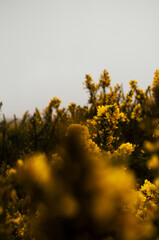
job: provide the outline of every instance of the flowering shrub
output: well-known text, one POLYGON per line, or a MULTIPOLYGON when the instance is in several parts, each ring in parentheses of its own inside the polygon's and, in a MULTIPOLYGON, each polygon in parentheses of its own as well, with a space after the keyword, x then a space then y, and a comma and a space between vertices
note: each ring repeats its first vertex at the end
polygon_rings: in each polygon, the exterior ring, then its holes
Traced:
POLYGON ((55 96, 41 114, 37 108, 31 117, 27 111, 19 122, 16 117, 10 122, 6 122, 5 115, 0 124, 0 239, 7 240, 50 240, 54 239, 63 240, 67 239, 72 240, 155 240, 159 239, 158 225, 159 221, 159 113, 158 109, 159 99, 159 70, 156 70, 152 86, 145 90, 139 89, 135 80, 130 81, 130 90, 125 95, 121 85, 112 87, 108 71, 104 70, 100 76, 99 82, 95 83, 90 75, 86 75, 84 84, 89 93, 88 106, 78 106, 71 102, 67 108, 60 108, 61 101, 55 96))

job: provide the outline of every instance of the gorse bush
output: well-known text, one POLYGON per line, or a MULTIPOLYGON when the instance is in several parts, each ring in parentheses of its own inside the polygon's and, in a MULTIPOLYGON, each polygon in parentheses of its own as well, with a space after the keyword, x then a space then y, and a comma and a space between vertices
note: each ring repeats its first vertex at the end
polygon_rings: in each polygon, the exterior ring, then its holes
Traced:
POLYGON ((145 90, 139 89, 135 80, 130 81, 130 90, 126 95, 118 84, 112 88, 109 74, 105 69, 100 77, 99 82, 95 83, 90 75, 86 75, 84 85, 89 94, 88 106, 78 106, 73 102, 66 108, 60 108, 61 101, 55 96, 41 114, 37 108, 31 117, 27 111, 19 122, 16 117, 8 123, 4 115, 0 125, 0 239, 7 240, 109 240, 159 240, 159 234, 159 112, 158 108, 159 100, 159 70, 156 71, 152 86, 145 90))

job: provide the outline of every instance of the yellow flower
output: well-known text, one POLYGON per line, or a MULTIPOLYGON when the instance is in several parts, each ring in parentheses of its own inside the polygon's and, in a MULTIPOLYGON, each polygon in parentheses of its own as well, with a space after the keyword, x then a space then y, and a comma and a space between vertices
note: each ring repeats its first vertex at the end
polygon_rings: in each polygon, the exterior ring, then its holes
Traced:
POLYGON ((108 106, 102 106, 104 105, 100 106, 99 106, 97 110, 97 115, 98 117, 101 116, 106 113, 106 112, 108 108, 108 106))
POLYGON ((148 162, 148 168, 150 169, 154 169, 159 168, 159 158, 155 153, 155 156, 154 154, 148 162))
POLYGON ((126 143, 124 143, 121 145, 120 146, 115 152, 119 154, 130 155, 134 150, 135 146, 133 146, 133 144, 128 142, 126 143))
POLYGON ((131 86, 131 88, 135 88, 137 85, 137 81, 133 80, 132 79, 129 83, 131 86))
POLYGON ((108 87, 110 85, 110 81, 109 72, 108 73, 105 69, 103 72, 103 74, 101 74, 101 77, 99 81, 99 85, 103 88, 108 87))

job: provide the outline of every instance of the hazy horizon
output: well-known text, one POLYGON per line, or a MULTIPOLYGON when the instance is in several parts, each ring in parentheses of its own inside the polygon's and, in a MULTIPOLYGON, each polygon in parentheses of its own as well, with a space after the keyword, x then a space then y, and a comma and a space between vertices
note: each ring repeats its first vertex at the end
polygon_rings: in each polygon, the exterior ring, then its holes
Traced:
POLYGON ((125 92, 128 91, 129 80, 137 80, 140 88, 144 89, 152 83, 155 71, 159 66, 159 34, 158 30, 159 16, 158 12, 159 8, 159 1, 155 0, 90 0, 75 1, 71 0, 66 1, 62 0, 55 1, 47 0, 17 0, 13 1, 0 0, 0 30, 1 34, 0 43, 0 64, 1 68, 0 75, 0 101, 3 101, 2 111, 9 119, 15 114, 20 118, 27 109, 32 114, 36 107, 41 111, 47 106, 51 98, 56 97, 62 99, 62 106, 67 106, 70 102, 74 102, 80 105, 87 105, 88 95, 83 88, 83 83, 85 79, 85 74, 90 74, 96 82, 97 82, 103 70, 109 71, 112 85, 123 83, 125 92))

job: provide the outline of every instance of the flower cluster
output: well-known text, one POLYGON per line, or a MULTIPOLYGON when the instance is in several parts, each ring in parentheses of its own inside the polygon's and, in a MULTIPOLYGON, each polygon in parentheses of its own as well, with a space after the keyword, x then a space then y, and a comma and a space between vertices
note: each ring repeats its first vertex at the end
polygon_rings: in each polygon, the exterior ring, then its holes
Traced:
POLYGON ((116 137, 116 133, 119 125, 120 124, 125 121, 126 118, 123 112, 120 112, 119 106, 115 104, 113 105, 99 106, 97 110, 97 116, 94 117, 93 120, 87 122, 90 124, 92 124, 97 131, 94 136, 95 136, 97 142, 100 142, 100 147, 103 149, 112 150, 113 148, 113 143, 117 140, 119 140, 119 136, 116 137))

